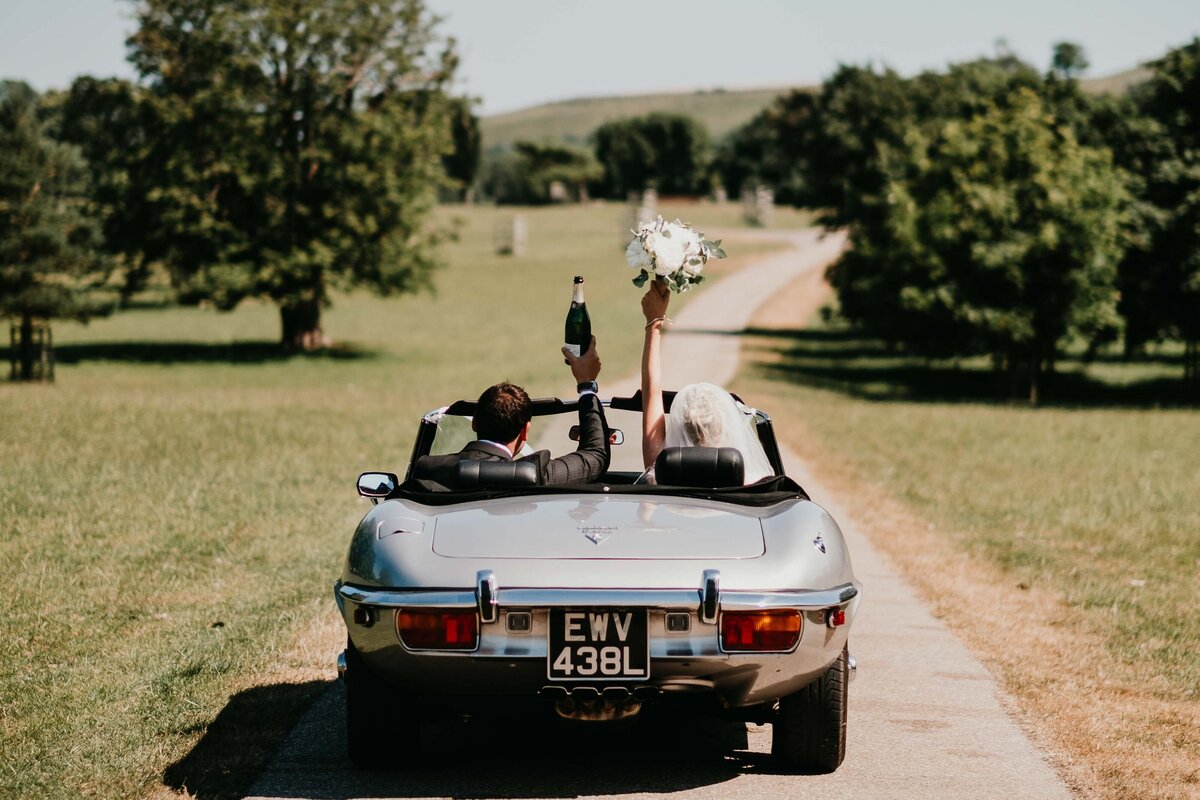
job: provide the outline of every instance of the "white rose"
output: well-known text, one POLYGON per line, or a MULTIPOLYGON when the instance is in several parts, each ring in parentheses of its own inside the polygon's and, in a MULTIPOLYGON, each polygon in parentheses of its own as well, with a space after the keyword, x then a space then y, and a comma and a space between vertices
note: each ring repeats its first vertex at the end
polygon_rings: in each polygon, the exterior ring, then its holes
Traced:
POLYGON ((626 251, 626 257, 629 264, 634 270, 651 270, 651 256, 644 246, 641 238, 635 237, 630 243, 626 251))
POLYGON ((657 236, 654 247, 655 261, 655 272, 659 275, 665 276, 673 273, 684 265, 685 242, 673 231, 671 236, 657 236))

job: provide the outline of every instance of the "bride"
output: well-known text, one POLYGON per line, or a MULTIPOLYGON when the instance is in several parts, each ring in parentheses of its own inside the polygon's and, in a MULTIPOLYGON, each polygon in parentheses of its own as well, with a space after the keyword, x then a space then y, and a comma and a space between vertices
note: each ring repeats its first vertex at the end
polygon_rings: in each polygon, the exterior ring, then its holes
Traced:
POLYGON ((641 302, 646 324, 641 370, 641 387, 643 402, 643 462, 647 470, 644 481, 655 483, 653 466, 662 448, 683 446, 734 447, 742 453, 744 466, 744 482, 749 485, 775 473, 754 430, 752 421, 728 392, 710 383, 696 383, 685 386, 675 396, 669 418, 664 414, 661 377, 661 340, 670 294, 666 286, 652 281, 641 302))

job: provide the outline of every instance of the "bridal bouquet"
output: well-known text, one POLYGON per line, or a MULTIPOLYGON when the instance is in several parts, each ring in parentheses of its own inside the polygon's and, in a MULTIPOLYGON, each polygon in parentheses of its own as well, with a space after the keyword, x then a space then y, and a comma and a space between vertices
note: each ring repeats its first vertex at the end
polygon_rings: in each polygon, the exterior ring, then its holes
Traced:
POLYGON ((690 226, 677 220, 668 223, 660 216, 655 220, 643 223, 634 233, 634 237, 626 250, 626 258, 631 267, 640 271, 632 283, 640 288, 652 277, 662 278, 673 292, 683 292, 704 281, 703 268, 709 258, 725 258, 726 254, 720 247, 720 241, 710 241, 690 226))

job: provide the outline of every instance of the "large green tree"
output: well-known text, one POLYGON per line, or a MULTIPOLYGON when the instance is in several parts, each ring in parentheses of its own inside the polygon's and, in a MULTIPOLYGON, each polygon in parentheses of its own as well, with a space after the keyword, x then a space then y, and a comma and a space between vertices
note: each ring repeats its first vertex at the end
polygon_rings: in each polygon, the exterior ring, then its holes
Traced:
POLYGON ((823 223, 835 227, 877 224, 886 212, 887 199, 885 188, 890 176, 883 161, 884 151, 902 149, 911 133, 939 126, 947 119, 966 119, 989 108, 1003 105, 1016 89, 1039 87, 1043 79, 1033 68, 1008 55, 951 65, 946 72, 927 72, 906 80, 892 70, 843 65, 825 82, 810 114, 785 118, 791 123, 778 138, 804 150, 804 204, 821 209, 823 223))
POLYGON ((100 223, 106 251, 117 258, 120 276, 119 286, 124 297, 143 288, 154 258, 162 255, 146 249, 156 240, 162 242, 164 238, 147 236, 156 222, 151 198, 157 171, 155 164, 146 158, 149 138, 157 127, 150 115, 153 107, 143 100, 141 88, 130 82, 114 78, 102 79, 81 75, 66 91, 48 93, 45 103, 50 113, 50 129, 55 139, 80 148, 88 166, 91 186, 88 213, 100 223))
POLYGON ((20 330, 17 346, 18 378, 33 378, 35 356, 32 338, 35 321, 62 318, 84 320, 111 307, 101 290, 106 278, 106 264, 100 253, 101 238, 98 224, 84 213, 88 197, 88 169, 77 148, 49 138, 36 93, 23 82, 0 81, 0 316, 16 320, 20 330))
POLYGON ((1032 403, 1038 402, 1040 373, 1065 337, 1111 339, 1118 328, 1116 270, 1122 251, 1121 233, 1125 204, 1124 185, 1107 150, 1082 146, 1032 89, 1019 89, 995 106, 964 120, 949 119, 929 131, 911 130, 902 148, 884 148, 882 162, 889 176, 883 189, 887 200, 884 221, 829 273, 849 316, 887 338, 929 353, 990 353, 1002 358, 1027 389, 1032 403))
POLYGON ((1153 76, 1135 97, 1144 119, 1136 122, 1135 136, 1129 136, 1129 125, 1123 129, 1133 145, 1127 164, 1140 183, 1146 221, 1137 244, 1123 268, 1123 283, 1129 288, 1130 304, 1139 310, 1143 338, 1174 338, 1186 343, 1186 377, 1194 390, 1200 383, 1197 368, 1200 361, 1200 151, 1200 38, 1173 50, 1152 64, 1153 76))
POLYGON ((450 116, 453 141, 453 149, 443 157, 443 165, 448 178, 453 182, 450 190, 469 198, 481 163, 482 135, 479 118, 474 112, 471 98, 462 97, 453 99, 450 105, 450 116))
POLYGON ((603 176, 598 185, 599 192, 607 197, 624 198, 629 192, 638 192, 652 187, 664 195, 691 195, 708 192, 709 165, 711 160, 711 145, 707 130, 691 117, 678 114, 652 113, 647 115, 612 121, 599 127, 592 135, 596 159, 603 168, 603 176))
POLYGON ((438 262, 435 246, 439 237, 428 216, 444 177, 442 157, 451 151, 451 101, 445 91, 457 64, 452 41, 439 40, 435 22, 419 0, 262 0, 141 0, 137 7, 138 29, 129 40, 129 56, 146 85, 147 118, 153 122, 142 158, 154 175, 147 201, 154 218, 146 232, 145 250, 162 259, 185 299, 206 299, 228 309, 247 297, 265 297, 280 306, 283 344, 308 349, 324 343, 319 317, 333 290, 364 286, 385 294, 412 290, 426 284, 438 262))
POLYGON ((809 160, 811 150, 812 118, 817 101, 813 92, 806 90, 793 90, 782 95, 742 127, 734 131, 721 142, 714 163, 714 169, 730 195, 737 196, 744 188, 764 185, 772 188, 776 202, 803 205, 808 199, 804 177, 805 171, 810 169, 809 160))

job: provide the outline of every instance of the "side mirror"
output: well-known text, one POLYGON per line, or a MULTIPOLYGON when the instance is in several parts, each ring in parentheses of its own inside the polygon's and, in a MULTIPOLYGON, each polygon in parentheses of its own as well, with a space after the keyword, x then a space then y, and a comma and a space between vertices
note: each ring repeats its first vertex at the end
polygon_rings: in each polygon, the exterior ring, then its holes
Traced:
MULTIPOLYGON (((610 445, 622 445, 624 440, 623 432, 619 429, 610 429, 609 441, 610 445)), ((569 431, 569 437, 571 441, 580 441, 581 430, 579 425, 572 425, 569 431)))
POLYGON ((381 499, 385 498, 395 489, 399 482, 395 474, 382 472, 365 472, 360 475, 357 482, 357 491, 360 496, 369 498, 376 503, 381 499))

